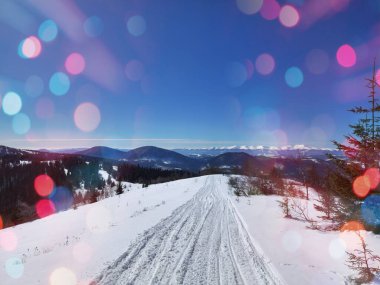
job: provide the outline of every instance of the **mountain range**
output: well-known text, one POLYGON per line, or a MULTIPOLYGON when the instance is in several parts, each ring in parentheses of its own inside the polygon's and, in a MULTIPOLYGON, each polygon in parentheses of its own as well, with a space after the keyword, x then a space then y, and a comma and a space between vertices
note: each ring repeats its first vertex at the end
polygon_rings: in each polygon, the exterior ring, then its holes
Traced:
POLYGON ((103 146, 97 146, 86 150, 77 152, 75 153, 77 154, 94 157, 118 160, 125 161, 129 163, 136 164, 145 167, 151 167, 169 169, 197 170, 201 167, 201 161, 197 159, 177 153, 177 152, 152 146, 146 146, 127 151, 123 151, 103 146))
POLYGON ((93 160, 104 159, 113 160, 117 163, 124 162, 145 167, 167 169, 178 169, 196 172, 208 169, 228 169, 249 167, 268 171, 274 167, 284 168, 286 173, 293 173, 297 165, 296 161, 303 164, 318 164, 321 166, 328 163, 325 153, 331 153, 335 155, 342 155, 338 152, 325 149, 304 148, 298 147, 285 149, 263 148, 256 149, 250 148, 227 148, 193 149, 169 150, 152 146, 146 146, 126 151, 103 146, 97 146, 82 150, 74 149, 71 151, 67 150, 63 150, 59 153, 45 150, 40 150, 36 151, 17 149, 4 146, 0 146, 0 158, 10 160, 14 157, 20 160, 30 160, 34 159, 47 160, 61 159, 66 156, 78 156, 93 160))

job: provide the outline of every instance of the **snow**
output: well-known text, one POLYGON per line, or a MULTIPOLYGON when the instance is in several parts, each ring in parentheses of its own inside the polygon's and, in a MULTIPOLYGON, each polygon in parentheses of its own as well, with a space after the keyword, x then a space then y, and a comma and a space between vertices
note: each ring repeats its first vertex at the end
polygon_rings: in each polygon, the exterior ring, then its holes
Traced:
POLYGON ((256 248, 231 202, 231 198, 228 194, 224 177, 220 176, 209 176, 204 179, 204 184, 190 201, 178 208, 167 218, 143 234, 113 263, 100 274, 94 283, 118 285, 127 284, 283 284, 281 278, 265 257, 264 253, 256 248))
MULTIPOLYGON (((227 176, 212 175, 153 185, 142 189, 141 185, 127 184, 130 191, 92 204, 63 212, 38 220, 0 231, 0 279, 1 284, 50 284, 55 285, 54 280, 66 280, 70 284, 87 284, 95 278, 102 284, 117 284, 114 280, 121 280, 119 284, 125 284, 133 278, 136 284, 165 284, 169 282, 188 284, 226 284, 341 284, 346 282, 348 276, 353 274, 346 265, 346 252, 356 248, 359 241, 353 232, 323 232, 307 229, 304 222, 284 218, 278 203, 280 196, 263 196, 237 197, 232 195, 227 176)), ((380 253, 380 237, 368 232, 362 232, 367 243, 376 255, 380 253)), ((307 203, 312 217, 317 214, 306 200, 298 199, 307 203)), ((315 200, 317 193, 310 188, 310 198, 315 200)), ((296 185, 298 190, 303 191, 302 185, 296 185)))
POLYGON ((294 149, 295 149, 298 150, 296 149, 301 150, 307 149, 309 148, 305 147, 305 145, 300 144, 298 145, 294 145, 294 149))
MULTIPOLYGON (((234 204, 240 214, 245 222, 248 230, 254 239, 261 247, 288 284, 342 284, 347 282, 347 277, 355 273, 346 266, 346 251, 351 251, 359 246, 359 239, 354 232, 341 232, 337 231, 327 232, 322 232, 305 228, 308 225, 300 221, 284 218, 278 202, 282 198, 278 196, 251 196, 249 197, 239 197, 238 202, 235 198, 234 204)), ((373 250, 375 254, 380 254, 380 236, 369 232, 363 232, 364 236, 369 248, 373 250)), ((312 206, 312 202, 302 201, 308 204, 310 217, 315 218, 317 213, 312 206)), ((313 189, 309 189, 309 194, 311 199, 316 198, 317 195, 313 189)))
MULTIPOLYGON (((103 170, 99 170, 98 172, 100 176, 101 176, 103 180, 107 181, 108 177, 109 177, 109 173, 107 171, 103 170)), ((111 178, 113 181, 117 181, 115 179, 111 178)))
POLYGON ((99 202, 63 212, 38 220, 0 231, 0 247, 1 251, 0 260, 0 272, 1 284, 11 285, 16 284, 50 284, 49 279, 53 273, 60 268, 64 268, 72 272, 80 284, 84 284, 120 255, 137 236, 171 214, 173 210, 191 199, 204 182, 204 178, 193 178, 141 188, 141 185, 132 186, 129 191, 121 195, 106 199, 99 202))
POLYGON ((320 147, 306 146, 302 144, 298 144, 296 145, 271 146, 255 145, 240 145, 224 146, 214 147, 192 148, 183 148, 186 150, 318 150, 331 151, 335 151, 335 149, 333 148, 320 147))

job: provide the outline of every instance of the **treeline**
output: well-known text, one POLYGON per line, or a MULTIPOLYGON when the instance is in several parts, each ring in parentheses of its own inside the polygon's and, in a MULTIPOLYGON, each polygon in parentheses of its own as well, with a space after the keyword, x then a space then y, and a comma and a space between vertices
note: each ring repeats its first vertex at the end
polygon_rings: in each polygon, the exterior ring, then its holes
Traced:
POLYGON ((140 183, 146 186, 150 184, 170 181, 194 176, 195 174, 189 172, 177 170, 166 170, 142 167, 123 163, 118 165, 115 161, 90 158, 79 156, 68 155, 67 157, 64 156, 57 160, 41 161, 40 158, 31 159, 27 161, 8 159, 1 159, 0 164, 0 217, 3 221, 4 227, 7 227, 34 220, 39 218, 36 208, 36 204, 42 199, 49 199, 55 204, 55 211, 62 211, 83 204, 96 202, 97 200, 111 196, 119 186, 113 180, 124 181, 134 183, 140 183), (48 176, 54 181, 54 189, 50 195, 46 197, 42 197, 36 192, 34 184, 36 177, 44 174, 48 176), (110 175, 105 181, 99 173, 99 170, 106 170, 110 175))
POLYGON ((78 188, 83 187, 91 191, 104 187, 105 182, 98 173, 99 167, 99 163, 94 161, 87 161, 77 158, 68 158, 57 161, 30 161, 22 163, 17 161, 0 164, 0 173, 2 174, 0 178, 0 212, 5 226, 9 226, 33 220, 38 218, 35 208, 36 203, 43 198, 51 198, 56 194, 55 200, 61 194, 54 191, 47 197, 41 197, 35 190, 34 183, 37 176, 44 174, 48 175, 54 182, 55 189, 65 189, 69 196, 74 197, 74 190, 78 188))
POLYGON ((134 165, 128 164, 122 164, 118 166, 117 173, 115 173, 118 180, 127 181, 133 183, 140 183, 146 186, 146 185, 160 183, 197 176, 197 174, 188 171, 178 170, 168 170, 157 168, 146 168, 134 165))

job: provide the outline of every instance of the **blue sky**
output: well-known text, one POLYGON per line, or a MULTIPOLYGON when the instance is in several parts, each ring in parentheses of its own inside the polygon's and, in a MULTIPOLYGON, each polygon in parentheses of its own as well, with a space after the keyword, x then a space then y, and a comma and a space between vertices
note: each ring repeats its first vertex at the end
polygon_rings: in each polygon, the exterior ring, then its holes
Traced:
POLYGON ((3 103, 0 115, 0 142, 6 145, 30 148, 52 148, 103 145, 126 148, 150 144, 169 148, 232 145, 285 145, 302 144, 329 148, 332 139, 341 140, 349 131, 347 125, 355 121, 355 117, 346 111, 352 106, 365 103, 367 94, 365 78, 370 75, 373 58, 380 55, 380 6, 377 1, 343 0, 309 0, 277 1, 280 13, 267 10, 276 19, 268 20, 262 6, 276 0, 170 1, 152 0, 124 1, 120 0, 52 1, 35 0, 23 1, 3 0, 0 4, 0 33, 2 40, 0 47, 0 92, 3 103), (15 92, 23 102, 17 114, 7 114, 8 103, 4 104, 4 99, 9 92, 15 92), (58 72, 70 80, 70 86, 52 86, 51 77, 58 72), (338 49, 346 44, 354 51, 355 61, 346 53, 342 53, 343 66, 337 59, 338 49), (275 65, 269 73, 265 71, 268 67, 266 54, 273 58, 275 65), (294 20, 294 14, 286 14, 284 7, 296 12, 300 21, 294 20), (62 94, 55 94, 54 87, 68 89, 62 94), (75 55, 69 63, 68 56, 75 55), (78 57, 83 60, 83 64, 78 63, 78 57))

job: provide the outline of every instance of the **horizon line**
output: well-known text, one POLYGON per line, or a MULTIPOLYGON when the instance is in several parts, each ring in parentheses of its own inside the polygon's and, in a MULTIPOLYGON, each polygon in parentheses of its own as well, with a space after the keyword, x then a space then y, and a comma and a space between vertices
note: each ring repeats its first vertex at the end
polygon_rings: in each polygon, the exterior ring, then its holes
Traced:
MULTIPOLYGON (((332 150, 335 148, 324 146, 313 146, 305 144, 270 145, 268 144, 242 144, 232 141, 211 141, 193 140, 192 143, 203 144, 207 143, 208 144, 214 143, 214 145, 208 146, 200 146, 192 147, 188 146, 174 147, 165 147, 152 144, 151 145, 129 146, 131 147, 123 146, 98 145, 58 146, 43 147, 41 146, 11 146, 1 143, 0 144, 7 147, 29 150, 53 150, 78 149, 80 148, 87 149, 95 147, 107 147, 117 149, 131 149, 146 146, 151 146, 175 150, 176 149, 234 149, 259 150, 263 148, 277 150, 285 150, 291 148, 295 150, 300 149, 325 149, 332 150), (218 145, 216 144, 226 143, 230 145, 218 145)), ((145 141, 160 141, 189 143, 192 140, 180 139, 136 139, 138 138, 130 139, 87 139, 78 138, 74 139, 22 139, 6 140, 2 142, 13 142, 42 142, 75 141, 145 141)))

